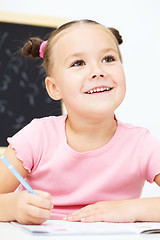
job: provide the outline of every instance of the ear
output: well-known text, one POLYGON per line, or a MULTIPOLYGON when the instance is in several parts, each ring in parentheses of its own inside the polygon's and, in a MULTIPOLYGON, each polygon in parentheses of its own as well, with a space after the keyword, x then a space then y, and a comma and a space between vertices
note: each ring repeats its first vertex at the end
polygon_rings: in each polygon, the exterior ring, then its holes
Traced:
POLYGON ((54 100, 59 100, 61 99, 61 95, 58 87, 56 84, 55 80, 54 79, 50 77, 46 77, 45 80, 46 89, 50 97, 54 100))

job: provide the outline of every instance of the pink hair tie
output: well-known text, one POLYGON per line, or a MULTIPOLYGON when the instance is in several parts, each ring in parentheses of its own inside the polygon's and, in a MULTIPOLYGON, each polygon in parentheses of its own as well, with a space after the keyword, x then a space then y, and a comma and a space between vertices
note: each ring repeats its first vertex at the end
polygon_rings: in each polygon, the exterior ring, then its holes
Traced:
POLYGON ((40 46, 39 51, 39 56, 42 58, 44 58, 43 54, 43 50, 46 45, 48 41, 43 41, 40 46))

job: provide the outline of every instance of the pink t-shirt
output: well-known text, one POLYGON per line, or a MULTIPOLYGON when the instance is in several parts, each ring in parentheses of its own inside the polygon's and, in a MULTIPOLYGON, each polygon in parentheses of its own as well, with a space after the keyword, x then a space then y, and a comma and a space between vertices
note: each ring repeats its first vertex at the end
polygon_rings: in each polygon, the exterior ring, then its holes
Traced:
MULTIPOLYGON (((26 179, 33 189, 41 190, 49 192, 52 196, 52 200, 54 204, 52 219, 60 219, 66 215, 84 206, 100 201, 128 199, 136 198, 140 197, 145 180, 153 182, 155 176, 160 173, 160 141, 150 134, 148 130, 118 121, 118 126, 115 134, 109 142, 99 149, 83 153, 77 152, 70 148, 67 142, 65 132, 65 120, 67 115, 57 117, 52 116, 40 119, 35 119, 29 124, 11 138, 8 138, 8 141, 15 150, 18 158, 23 161, 23 165, 29 172, 26 179)), ((20 190, 25 189, 21 185, 20 190)))

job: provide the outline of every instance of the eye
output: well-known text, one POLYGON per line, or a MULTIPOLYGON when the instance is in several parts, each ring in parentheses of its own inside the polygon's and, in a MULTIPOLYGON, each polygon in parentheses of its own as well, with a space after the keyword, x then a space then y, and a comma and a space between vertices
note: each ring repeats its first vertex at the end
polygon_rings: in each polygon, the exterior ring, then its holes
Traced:
POLYGON ((115 61, 115 57, 113 56, 106 56, 102 61, 102 63, 108 62, 112 62, 115 61))
POLYGON ((82 60, 78 60, 74 62, 71 66, 72 67, 76 67, 85 65, 85 62, 82 60))

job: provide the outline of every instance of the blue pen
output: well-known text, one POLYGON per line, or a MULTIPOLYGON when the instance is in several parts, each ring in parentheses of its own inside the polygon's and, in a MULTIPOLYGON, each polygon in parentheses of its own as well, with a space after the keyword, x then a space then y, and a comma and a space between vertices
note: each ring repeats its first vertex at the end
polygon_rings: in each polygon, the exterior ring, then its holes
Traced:
POLYGON ((33 189, 31 187, 19 173, 14 167, 8 160, 5 156, 1 156, 0 158, 3 162, 9 169, 19 181, 26 189, 28 192, 34 195, 37 195, 33 189))

